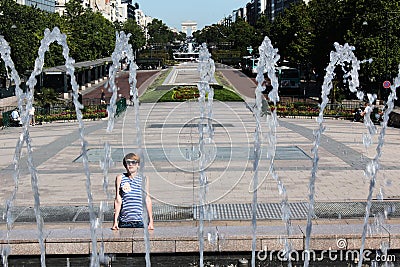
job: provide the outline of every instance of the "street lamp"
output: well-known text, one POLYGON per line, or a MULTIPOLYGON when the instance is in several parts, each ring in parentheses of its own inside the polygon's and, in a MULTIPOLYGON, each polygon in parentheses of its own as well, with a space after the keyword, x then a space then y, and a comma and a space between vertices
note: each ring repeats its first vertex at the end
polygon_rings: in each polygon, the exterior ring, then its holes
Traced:
POLYGON ((251 54, 252 66, 251 73, 253 73, 255 68, 255 59, 254 55, 252 55, 253 50, 252 46, 248 46, 250 47, 247 47, 247 51, 248 49, 250 56, 251 54))

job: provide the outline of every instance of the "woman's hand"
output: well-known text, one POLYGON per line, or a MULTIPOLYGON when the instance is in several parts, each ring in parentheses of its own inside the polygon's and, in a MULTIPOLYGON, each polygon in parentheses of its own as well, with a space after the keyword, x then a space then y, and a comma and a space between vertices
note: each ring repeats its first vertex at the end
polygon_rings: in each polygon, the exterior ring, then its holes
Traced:
POLYGON ((154 225, 152 220, 150 223, 149 221, 148 230, 154 230, 154 225))
POLYGON ((114 230, 119 230, 118 224, 116 223, 114 223, 111 229, 114 230))

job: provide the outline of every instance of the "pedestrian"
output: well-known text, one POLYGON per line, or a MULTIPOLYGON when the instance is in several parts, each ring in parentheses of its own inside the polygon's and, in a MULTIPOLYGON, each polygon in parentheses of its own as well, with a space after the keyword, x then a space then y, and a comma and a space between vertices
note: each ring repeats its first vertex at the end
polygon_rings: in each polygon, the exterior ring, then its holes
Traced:
MULTIPOLYGON (((144 228, 143 219, 142 184, 143 177, 138 173, 140 166, 139 167, 140 160, 139 156, 133 153, 130 153, 124 156, 123 164, 127 172, 117 175, 115 182, 114 218, 112 229, 117 230, 120 228, 144 228)), ((149 192, 149 182, 147 178, 146 185, 146 201, 145 201, 148 213, 148 229, 153 230, 154 228, 152 212, 152 204, 149 192)))
POLYGON ((105 94, 103 89, 102 88, 101 93, 100 101, 102 105, 105 104, 106 104, 105 94))
POLYGON ((35 108, 33 105, 29 111, 30 121, 30 123, 33 127, 35 124, 35 108))
POLYGON ((132 105, 133 107, 134 103, 133 100, 134 94, 132 89, 130 89, 130 99, 129 97, 130 101, 130 105, 132 105))
POLYGON ((263 89, 262 94, 266 95, 270 94, 269 93, 273 88, 271 83, 271 79, 270 81, 269 77, 265 77, 266 75, 264 74, 264 80, 262 84, 263 89))
POLYGON ((21 126, 22 124, 21 118, 19 113, 18 108, 15 108, 11 113, 10 115, 11 123, 14 126, 21 126))
POLYGON ((78 101, 82 106, 83 104, 83 97, 81 92, 78 92, 78 101))

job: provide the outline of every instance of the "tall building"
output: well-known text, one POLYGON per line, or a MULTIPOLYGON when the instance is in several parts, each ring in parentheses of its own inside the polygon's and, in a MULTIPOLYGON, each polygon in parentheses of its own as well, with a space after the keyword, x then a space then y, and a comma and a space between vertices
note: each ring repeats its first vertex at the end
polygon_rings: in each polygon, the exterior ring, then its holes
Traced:
POLYGON ((119 12, 120 17, 121 21, 125 21, 130 18, 133 19, 135 19, 135 11, 138 7, 138 5, 134 3, 133 0, 121 0, 121 2, 119 12))
POLYGON ((246 8, 246 19, 249 24, 253 26, 255 25, 259 17, 264 14, 267 6, 267 0, 251 0, 251 2, 247 3, 246 8))
POLYGON ((232 14, 232 21, 234 22, 238 20, 239 18, 246 19, 246 9, 245 7, 243 8, 238 8, 238 9, 233 11, 232 14))
POLYGON ((297 4, 295 3, 305 2, 306 4, 310 1, 308 0, 267 0, 268 2, 266 7, 267 11, 265 12, 268 18, 272 21, 276 18, 275 17, 284 12, 285 9, 289 8, 291 4, 297 4))
POLYGON ((245 7, 237 9, 232 11, 232 20, 235 21, 240 17, 245 19, 250 25, 254 26, 261 15, 265 15, 272 22, 278 14, 282 13, 285 9, 289 8, 291 4, 303 2, 307 4, 311 0, 252 0, 247 3, 245 7))
POLYGON ((147 30, 147 25, 152 22, 153 18, 149 16, 146 16, 142 10, 138 9, 137 9, 133 12, 135 12, 135 19, 137 24, 141 27, 145 34, 146 41, 146 45, 149 39, 148 28, 147 30))
POLYGON ((55 12, 55 1, 53 0, 17 0, 16 2, 21 5, 23 5, 35 7, 41 10, 47 11, 53 13, 55 12))

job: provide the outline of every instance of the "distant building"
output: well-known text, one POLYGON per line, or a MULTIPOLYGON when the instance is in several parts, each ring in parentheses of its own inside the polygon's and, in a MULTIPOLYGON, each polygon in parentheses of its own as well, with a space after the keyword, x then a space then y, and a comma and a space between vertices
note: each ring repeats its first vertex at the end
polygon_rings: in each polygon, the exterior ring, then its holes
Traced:
MULTIPOLYGON (((99 12, 107 19, 112 22, 118 21, 119 22, 125 22, 129 18, 135 19, 135 11, 137 7, 133 2, 133 0, 83 0, 82 5, 86 8, 91 8, 95 12, 99 12)), ((65 5, 69 0, 55 0, 55 11, 61 15, 65 15, 65 5)))
POLYGON ((193 21, 185 21, 181 23, 181 32, 185 33, 188 36, 192 36, 192 33, 196 31, 197 31, 197 22, 193 21))
POLYGON ((259 18, 263 15, 267 17, 272 22, 275 18, 292 4, 303 2, 307 4, 311 0, 252 0, 247 3, 245 7, 237 9, 232 11, 232 20, 233 22, 240 18, 244 18, 250 25, 255 26, 259 18))
MULTIPOLYGON (((259 17, 264 14, 266 9, 267 9, 267 1, 269 0, 252 0, 251 2, 247 3, 246 8, 246 20, 250 25, 254 26, 256 23, 259 17)), ((283 1, 281 0, 274 0, 277 1, 283 1)))
POLYGON ((128 19, 135 19, 135 11, 137 7, 138 9, 138 5, 134 3, 133 0, 121 0, 121 3, 119 7, 119 18, 122 20, 118 20, 123 22, 126 21, 128 19))
POLYGON ((309 0, 267 0, 268 3, 267 4, 265 13, 270 20, 271 21, 273 21, 279 14, 283 13, 285 9, 289 8, 291 4, 294 4, 303 2, 306 4, 308 4, 309 0))
POLYGON ((142 10, 138 9, 136 9, 135 12, 135 20, 137 24, 141 27, 145 34, 146 44, 149 39, 148 28, 147 30, 147 25, 153 21, 153 18, 149 16, 146 16, 142 10))
POLYGON ((55 12, 55 1, 53 0, 17 0, 16 2, 21 5, 23 5, 35 7, 41 10, 47 11, 53 13, 55 12))
POLYGON ((136 9, 135 12, 135 16, 134 14, 135 20, 140 27, 142 27, 142 29, 145 29, 149 23, 151 23, 153 20, 153 18, 149 16, 145 15, 143 11, 139 9, 136 9))
POLYGON ((246 19, 246 8, 244 7, 233 11, 232 14, 232 22, 234 22, 238 20, 239 18, 246 19))

